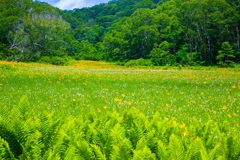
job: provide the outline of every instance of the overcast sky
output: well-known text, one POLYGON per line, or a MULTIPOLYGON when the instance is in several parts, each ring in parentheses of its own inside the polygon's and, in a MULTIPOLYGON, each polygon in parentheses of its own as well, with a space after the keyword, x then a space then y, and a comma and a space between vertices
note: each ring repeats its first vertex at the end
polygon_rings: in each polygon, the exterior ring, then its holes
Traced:
POLYGON ((68 9, 68 10, 76 8, 80 8, 93 6, 97 4, 104 3, 108 2, 110 0, 37 0, 40 1, 46 2, 52 5, 61 9, 68 9))

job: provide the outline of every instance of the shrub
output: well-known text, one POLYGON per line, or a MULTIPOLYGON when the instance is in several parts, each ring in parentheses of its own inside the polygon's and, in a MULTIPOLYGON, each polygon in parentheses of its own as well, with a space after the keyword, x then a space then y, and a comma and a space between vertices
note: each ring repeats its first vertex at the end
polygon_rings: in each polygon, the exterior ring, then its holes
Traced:
POLYGON ((72 60, 72 58, 65 56, 66 57, 62 57, 54 56, 56 57, 52 57, 51 60, 51 64, 58 65, 69 65, 72 60))
POLYGON ((45 56, 43 57, 38 61, 42 63, 47 63, 55 65, 69 65, 73 60, 72 58, 67 56, 61 57, 56 56, 52 57, 45 56))
POLYGON ((218 56, 216 57, 218 65, 222 66, 223 67, 232 67, 234 65, 234 61, 233 61, 235 57, 234 54, 234 52, 231 45, 230 46, 229 42, 225 42, 223 43, 222 44, 222 50, 218 51, 218 56))
POLYGON ((103 54, 101 53, 99 53, 94 44, 93 44, 88 41, 81 41, 79 44, 79 48, 77 52, 74 55, 75 59, 80 60, 101 60, 103 56, 103 54))
POLYGON ((147 59, 139 58, 141 59, 131 60, 126 63, 125 62, 125 66, 152 66, 153 65, 151 61, 152 60, 147 59))
POLYGON ((174 65, 176 62, 176 57, 173 55, 169 53, 169 52, 171 45, 167 42, 165 41, 163 42, 157 47, 152 50, 150 54, 150 57, 153 64, 159 66, 170 65, 174 65))
POLYGON ((44 56, 40 58, 39 62, 42 63, 47 63, 51 64, 51 58, 47 56, 44 56))
POLYGON ((190 62, 189 52, 188 54, 185 48, 183 48, 177 52, 176 55, 176 60, 179 64, 184 65, 191 63, 190 62))

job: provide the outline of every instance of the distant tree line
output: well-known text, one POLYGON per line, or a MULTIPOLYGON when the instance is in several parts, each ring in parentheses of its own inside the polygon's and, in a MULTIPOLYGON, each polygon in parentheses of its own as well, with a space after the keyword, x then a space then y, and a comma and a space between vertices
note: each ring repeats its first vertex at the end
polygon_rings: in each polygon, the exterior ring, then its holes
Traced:
POLYGON ((39 61, 57 64, 61 64, 71 59, 105 60, 131 64, 138 63, 142 65, 209 65, 232 66, 236 63, 240 62, 240 0, 140 0, 113 0, 106 4, 101 4, 90 8, 76 9, 68 11, 62 11, 45 3, 38 2, 34 2, 30 0, 0 0, 0 59, 4 60, 21 61, 39 61))

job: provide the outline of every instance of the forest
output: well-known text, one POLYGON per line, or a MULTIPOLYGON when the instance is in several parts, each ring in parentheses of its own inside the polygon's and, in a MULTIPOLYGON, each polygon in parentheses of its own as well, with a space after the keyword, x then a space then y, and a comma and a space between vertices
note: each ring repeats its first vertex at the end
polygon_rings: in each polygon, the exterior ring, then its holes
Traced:
POLYGON ((74 59, 79 60, 91 60, 116 62, 119 64, 154 66, 177 65, 218 65, 224 67, 233 66, 240 61, 240 0, 140 0, 113 0, 105 4, 102 4, 87 8, 68 10, 63 10, 53 7, 46 3, 27 0, 0 0, 0 59, 10 61, 37 62, 42 62, 65 65, 70 61, 74 59))

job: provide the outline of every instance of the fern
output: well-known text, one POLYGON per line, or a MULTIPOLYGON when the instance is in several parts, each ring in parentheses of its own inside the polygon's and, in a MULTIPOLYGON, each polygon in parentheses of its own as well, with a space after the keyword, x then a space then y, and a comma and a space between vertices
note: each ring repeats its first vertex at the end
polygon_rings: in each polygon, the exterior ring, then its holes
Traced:
POLYGON ((15 159, 15 156, 14 155, 11 151, 7 142, 0 137, 0 159, 9 159, 7 158, 15 159))
POLYGON ((208 160, 208 155, 205 147, 202 141, 198 136, 190 145, 187 151, 185 159, 188 160, 197 160, 199 159, 204 160, 208 160))
POLYGON ((38 160, 42 159, 42 150, 44 147, 43 143, 41 142, 41 138, 42 136, 40 132, 39 131, 35 131, 35 132, 29 135, 28 136, 25 144, 24 143, 24 147, 25 145, 23 154, 21 157, 21 159, 30 160, 38 160))
POLYGON ((220 159, 226 159, 225 156, 225 152, 224 148, 220 142, 219 144, 218 144, 213 148, 209 154, 209 160, 220 159))
POLYGON ((161 160, 167 160, 169 156, 169 151, 168 153, 167 147, 160 139, 157 143, 157 151, 156 149, 157 158, 161 160))
POLYGON ((86 160, 90 160, 95 158, 94 152, 93 151, 90 146, 88 142, 84 140, 79 140, 81 141, 77 142, 76 150, 76 154, 80 157, 81 157, 86 160))
POLYGON ((15 156, 13 157, 18 157, 23 153, 23 149, 20 143, 19 143, 16 135, 6 127, 5 126, 0 124, 0 138, 4 140, 5 141, 4 144, 8 144, 7 145, 9 148, 9 152, 11 149, 11 153, 15 156))
POLYGON ((138 149, 134 151, 133 160, 156 160, 156 156, 153 152, 152 154, 151 150, 146 146, 140 149, 138 149))
POLYGON ((113 147, 111 154, 111 159, 128 159, 128 157, 131 157, 132 153, 132 145, 130 141, 130 140, 125 137, 125 131, 123 127, 118 123, 117 123, 111 131, 110 135, 111 139, 111 140, 113 147))
POLYGON ((168 159, 183 160, 184 160, 185 152, 184 146, 183 145, 181 141, 176 135, 172 134, 170 137, 169 146, 168 148, 170 153, 170 158, 168 159))
POLYGON ((106 157, 102 152, 100 148, 101 147, 96 146, 98 145, 91 144, 90 146, 92 147, 95 157, 97 160, 106 160, 107 158, 106 157))

